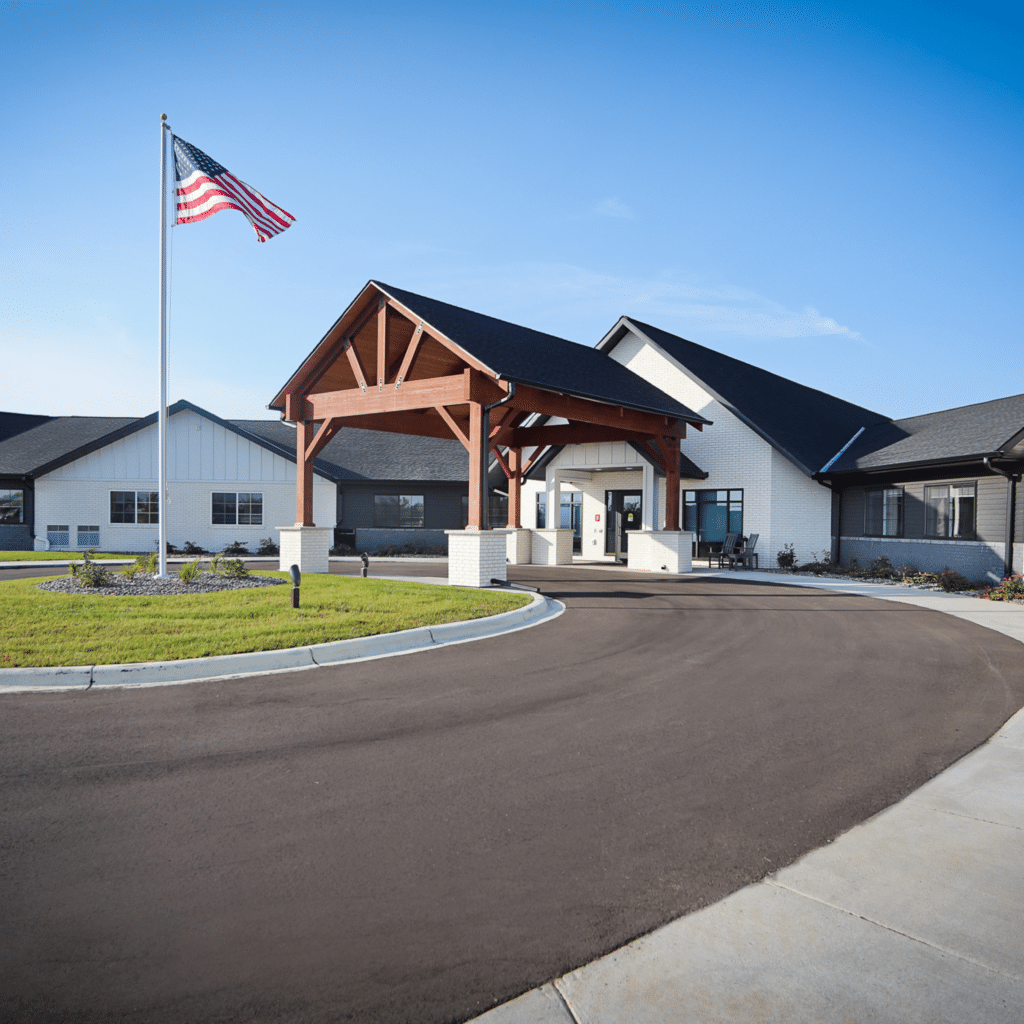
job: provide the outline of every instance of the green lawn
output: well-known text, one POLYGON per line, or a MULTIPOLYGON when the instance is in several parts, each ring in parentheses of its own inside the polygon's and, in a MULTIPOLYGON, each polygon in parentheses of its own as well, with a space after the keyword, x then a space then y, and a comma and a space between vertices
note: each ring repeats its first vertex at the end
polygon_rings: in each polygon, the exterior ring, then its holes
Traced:
MULTIPOLYGON (((173 660, 301 646, 488 616, 524 606, 531 598, 520 593, 503 593, 324 574, 306 574, 302 581, 300 610, 291 609, 291 586, 267 587, 204 594, 161 597, 117 597, 92 593, 60 594, 38 590, 39 578, 0 582, 0 667, 110 664, 157 660, 173 660)), ((257 573, 287 579, 287 573, 257 573)))
MULTIPOLYGON (((82 558, 83 553, 79 551, 0 551, 0 562, 7 561, 45 561, 49 560, 66 561, 74 561, 82 558)), ((95 552, 93 557, 98 560, 103 559, 134 559, 134 555, 95 552)))

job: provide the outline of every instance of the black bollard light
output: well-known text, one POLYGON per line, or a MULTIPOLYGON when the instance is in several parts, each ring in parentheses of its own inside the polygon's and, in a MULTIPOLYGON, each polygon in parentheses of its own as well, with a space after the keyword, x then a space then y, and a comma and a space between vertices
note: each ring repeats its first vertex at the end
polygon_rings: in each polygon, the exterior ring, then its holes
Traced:
POLYGON ((290 566, 289 571, 293 584, 292 591, 292 608, 298 609, 300 605, 300 595, 299 591, 301 579, 301 574, 298 566, 294 564, 290 566))
POLYGON ((368 575, 369 561, 368 553, 364 552, 361 556, 362 565, 361 576, 366 579, 368 575))

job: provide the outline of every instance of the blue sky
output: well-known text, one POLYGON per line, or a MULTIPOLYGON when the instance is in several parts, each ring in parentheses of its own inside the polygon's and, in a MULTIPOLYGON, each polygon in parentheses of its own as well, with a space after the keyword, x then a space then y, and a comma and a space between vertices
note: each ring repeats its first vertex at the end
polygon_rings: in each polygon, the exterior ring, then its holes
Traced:
POLYGON ((1024 18, 1019 7, 990 4, 423 3, 207 4, 192 18, 173 5, 3 2, 0 11, 4 48, 0 116, 8 158, 0 169, 7 203, 0 285, 0 410, 56 414, 146 414, 157 407, 158 118, 298 218, 292 229, 260 246, 243 216, 232 211, 174 231, 169 399, 186 398, 224 417, 255 417, 370 277, 590 345, 623 313, 889 415, 905 416, 1024 392, 1021 352, 1024 18))

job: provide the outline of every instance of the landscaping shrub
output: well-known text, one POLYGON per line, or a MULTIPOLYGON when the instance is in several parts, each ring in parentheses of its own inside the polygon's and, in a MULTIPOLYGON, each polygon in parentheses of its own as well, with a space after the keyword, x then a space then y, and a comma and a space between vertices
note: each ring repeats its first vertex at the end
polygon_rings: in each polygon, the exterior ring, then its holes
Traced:
POLYGON ((1003 579, 1000 584, 986 589, 982 596, 992 601, 1024 601, 1024 576, 1015 573, 1003 579))
POLYGON ((791 569, 795 567, 796 563, 796 557, 794 545, 791 543, 787 543, 782 550, 777 553, 777 563, 780 568, 791 569))
POLYGON ((249 573, 241 559, 224 559, 219 564, 218 572, 222 575, 229 578, 240 578, 247 577, 249 573))
POLYGON ((272 537, 268 537, 261 540, 256 554, 263 556, 268 556, 279 555, 280 551, 279 546, 272 537))
POLYGON ((940 573, 936 574, 936 581, 944 592, 958 592, 976 589, 976 585, 960 573, 946 566, 940 573))
POLYGON ((337 544, 330 548, 329 555, 339 557, 346 556, 352 556, 357 554, 356 549, 346 544, 337 544))
POLYGON ((182 549, 182 553, 190 556, 203 555, 207 553, 205 549, 191 541, 186 541, 182 549))
POLYGON ((70 568, 72 577, 78 586, 92 588, 108 585, 112 582, 110 572, 92 559, 95 549, 91 548, 83 554, 82 559, 71 563, 70 568))
POLYGON ((898 575, 897 570, 893 567, 889 558, 885 554, 878 556, 869 563, 867 567, 867 571, 870 576, 881 578, 893 579, 898 575))
POLYGON ((227 556, 241 556, 250 554, 250 553, 245 543, 240 541, 234 541, 223 549, 221 554, 227 556))
POLYGON ((179 571, 179 576, 182 583, 189 584, 194 583, 200 574, 201 566, 200 558, 197 557, 183 565, 179 571))

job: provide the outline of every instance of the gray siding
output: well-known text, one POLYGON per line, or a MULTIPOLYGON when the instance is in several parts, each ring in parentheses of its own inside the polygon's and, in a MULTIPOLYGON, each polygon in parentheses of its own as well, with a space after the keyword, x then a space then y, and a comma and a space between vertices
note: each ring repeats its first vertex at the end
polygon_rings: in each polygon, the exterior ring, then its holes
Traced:
POLYGON ((904 538, 925 538, 924 505, 925 487, 937 484, 976 484, 976 531, 975 540, 994 543, 1004 543, 1007 503, 1006 479, 998 476, 979 476, 966 478, 937 477, 933 480, 919 481, 892 480, 867 487, 848 488, 844 491, 842 503, 842 536, 847 537, 864 537, 865 509, 865 491, 884 486, 900 486, 904 488, 904 538))
MULTIPOLYGON (((462 528, 463 496, 467 494, 467 485, 463 483, 444 484, 410 481, 395 482, 345 482, 339 485, 339 512, 337 524, 338 528, 374 529, 374 496, 386 494, 409 494, 422 495, 424 499, 424 529, 436 531, 462 528)), ((409 531, 387 531, 398 533, 413 533, 409 531)))

